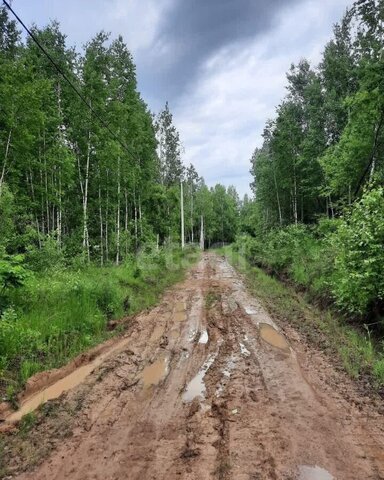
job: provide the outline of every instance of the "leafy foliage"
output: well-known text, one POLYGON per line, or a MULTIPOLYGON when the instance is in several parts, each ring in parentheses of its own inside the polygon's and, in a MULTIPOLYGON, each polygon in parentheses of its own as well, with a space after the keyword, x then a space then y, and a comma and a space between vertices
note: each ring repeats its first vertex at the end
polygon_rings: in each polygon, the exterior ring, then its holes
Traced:
POLYGON ((291 66, 287 76, 287 94, 276 110, 276 117, 265 124, 262 147, 256 149, 251 160, 252 186, 255 198, 242 207, 240 228, 254 238, 242 238, 247 256, 255 262, 293 280, 297 285, 306 287, 314 296, 330 301, 351 317, 364 321, 373 316, 379 325, 384 313, 382 271, 384 267, 383 244, 384 207, 382 185, 384 177, 384 63, 382 53, 382 27, 383 1, 375 2, 356 2, 334 29, 334 37, 325 47, 322 60, 316 69, 305 60, 291 66))
POLYGON ((384 205, 384 188, 379 188, 367 191, 350 212, 339 225, 337 230, 332 239, 336 251, 335 266, 335 272, 332 290, 338 304, 352 313, 362 314, 381 309, 384 297, 384 279, 382 274, 384 262, 384 223, 383 219, 384 205))

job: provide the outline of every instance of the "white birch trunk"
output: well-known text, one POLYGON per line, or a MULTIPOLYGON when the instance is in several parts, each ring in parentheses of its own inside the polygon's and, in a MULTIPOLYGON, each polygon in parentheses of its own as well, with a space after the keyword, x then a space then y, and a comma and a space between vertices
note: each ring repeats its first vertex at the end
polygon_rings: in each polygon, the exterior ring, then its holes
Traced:
POLYGON ((117 178, 118 176, 117 195, 118 199, 117 200, 117 210, 116 229, 116 265, 119 265, 120 259, 120 193, 121 189, 120 180, 120 156, 118 156, 118 165, 117 178))
POLYGON ((191 220, 190 218, 191 224, 191 239, 192 245, 194 242, 194 237, 193 220, 193 207, 194 209, 193 200, 193 182, 191 182, 191 220))
POLYGON ((9 153, 10 146, 12 133, 12 129, 10 129, 7 140, 5 152, 3 165, 0 178, 0 197, 2 193, 2 189, 5 178, 5 176, 7 161, 9 153))
POLYGON ((91 133, 89 129, 88 138, 87 156, 86 163, 86 167, 84 183, 83 208, 83 249, 86 254, 89 263, 90 257, 89 243, 88 224, 88 196, 89 174, 90 161, 91 141, 91 133))
POLYGON ((181 181, 180 186, 180 198, 181 218, 181 247, 183 250, 185 245, 184 228, 184 203, 183 188, 183 184, 181 181))
POLYGON ((124 193, 125 197, 125 252, 126 258, 128 255, 128 197, 126 189, 125 189, 124 193))
POLYGON ((200 249, 203 250, 204 250, 204 222, 203 215, 201 215, 201 219, 200 234, 200 249))
POLYGON ((135 249, 137 252, 138 244, 138 216, 136 198, 136 193, 134 189, 134 221, 135 239, 135 249))
POLYGON ((100 231, 100 263, 102 267, 104 264, 104 240, 103 223, 102 206, 101 191, 101 187, 99 183, 98 195, 99 197, 99 211, 100 231))
POLYGON ((139 214, 139 221, 140 233, 142 239, 143 237, 143 232, 142 217, 141 200, 140 194, 138 200, 139 214))

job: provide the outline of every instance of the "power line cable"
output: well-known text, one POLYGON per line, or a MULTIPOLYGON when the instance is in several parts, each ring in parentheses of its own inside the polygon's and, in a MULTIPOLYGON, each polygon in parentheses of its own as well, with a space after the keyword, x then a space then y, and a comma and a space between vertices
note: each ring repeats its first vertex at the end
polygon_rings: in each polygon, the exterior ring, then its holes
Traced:
POLYGON ((121 140, 103 119, 95 110, 92 106, 86 99, 84 96, 55 61, 43 45, 39 41, 32 31, 28 28, 6 0, 2 0, 5 5, 14 16, 34 42, 47 58, 57 71, 70 86, 82 101, 90 110, 100 123, 111 135, 130 156, 133 160, 137 160, 136 156, 132 153, 130 149, 121 140))

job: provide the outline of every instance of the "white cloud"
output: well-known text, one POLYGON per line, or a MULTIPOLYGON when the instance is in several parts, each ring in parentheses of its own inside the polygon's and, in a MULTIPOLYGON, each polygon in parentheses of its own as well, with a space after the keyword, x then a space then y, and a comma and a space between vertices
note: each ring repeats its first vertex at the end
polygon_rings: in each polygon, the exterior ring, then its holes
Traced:
POLYGON ((261 144, 261 134, 266 120, 274 114, 275 107, 285 94, 286 73, 291 63, 297 62, 304 56, 315 64, 319 62, 324 45, 331 35, 333 24, 340 19, 348 3, 344 0, 325 0, 321 2, 310 1, 281 12, 276 27, 266 35, 244 45, 221 50, 209 59, 202 68, 199 79, 175 105, 175 120, 185 146, 185 163, 193 163, 210 186, 219 181, 227 185, 234 184, 242 195, 249 191, 249 184, 251 180, 249 159, 255 147, 261 144))
POLYGON ((260 33, 255 25, 255 39, 244 42, 240 47, 235 38, 233 45, 215 51, 198 70, 183 97, 163 98, 162 82, 172 83, 171 72, 175 75, 180 74, 180 57, 182 50, 179 44, 173 45, 174 51, 169 51, 170 45, 162 40, 161 31, 163 21, 175 6, 174 1, 184 2, 188 0, 69 0, 65 2, 50 0, 35 2, 28 0, 14 0, 14 8, 28 24, 35 22, 42 27, 52 18, 58 18, 70 44, 80 46, 100 30, 111 31, 113 37, 122 34, 137 63, 139 87, 152 109, 157 109, 168 100, 175 115, 175 122, 180 132, 185 148, 185 163, 192 162, 210 185, 220 181, 226 184, 234 184, 242 194, 249 190, 249 159, 254 148, 262 143, 260 136, 266 120, 274 114, 274 109, 285 94, 285 74, 292 62, 298 62, 303 56, 317 64, 324 46, 332 31, 332 24, 340 19, 346 7, 353 0, 304 0, 279 10, 268 29, 268 33, 260 33), (166 70, 173 65, 174 69, 166 70))

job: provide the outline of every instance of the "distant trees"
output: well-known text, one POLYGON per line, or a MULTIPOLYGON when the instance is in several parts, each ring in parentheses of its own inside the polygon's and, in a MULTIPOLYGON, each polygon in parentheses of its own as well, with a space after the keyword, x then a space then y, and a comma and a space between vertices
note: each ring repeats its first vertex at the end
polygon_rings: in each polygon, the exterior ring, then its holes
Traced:
POLYGON ((293 65, 287 75, 288 83, 288 94, 276 110, 276 118, 267 122, 263 136, 264 141, 261 149, 256 149, 251 160, 254 180, 252 186, 262 219, 261 224, 268 228, 295 223, 312 223, 321 215, 335 216, 361 195, 364 186, 380 183, 383 179, 384 165, 381 160, 384 153, 384 71, 382 25, 383 1, 373 2, 357 2, 334 29, 334 37, 325 47, 322 60, 318 67, 314 68, 305 60, 293 65))
MULTIPOLYGON (((154 117, 138 92, 135 67, 132 56, 121 36, 114 39, 102 32, 89 41, 80 54, 66 45, 66 39, 56 21, 41 29, 33 26, 33 32, 93 109, 84 104, 30 38, 23 42, 14 22, 8 18, 7 9, 0 9, 0 255, 25 253, 30 258, 55 244, 58 252, 70 258, 80 256, 86 263, 93 260, 103 265, 109 262, 118 264, 146 242, 161 244, 180 241, 180 183, 183 182, 186 241, 195 242, 199 238, 201 215, 206 216, 207 242, 233 238, 233 226, 228 226, 235 207, 220 211, 215 189, 208 189, 192 165, 185 169, 182 160, 182 145, 168 103, 160 114, 154 117)), ((222 187, 223 204, 228 206, 235 193, 222 187)))
POLYGON ((384 42, 383 38, 384 0, 371 1, 357 1, 334 29, 334 37, 325 47, 322 60, 317 68, 311 67, 305 59, 292 66, 288 74, 288 93, 276 110, 276 117, 268 121, 264 130, 262 147, 255 150, 251 160, 252 185, 254 200, 243 203, 240 215, 240 229, 253 237, 244 239, 243 246, 252 261, 291 278, 297 284, 304 287, 315 297, 333 301, 335 305, 352 317, 361 319, 374 318, 373 325, 380 325, 384 311, 382 271, 384 267, 383 244, 384 212, 383 208, 384 154, 384 42))

